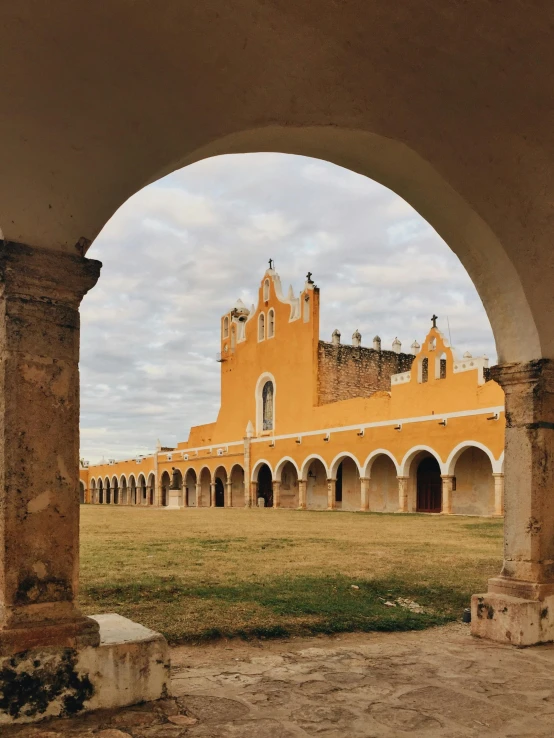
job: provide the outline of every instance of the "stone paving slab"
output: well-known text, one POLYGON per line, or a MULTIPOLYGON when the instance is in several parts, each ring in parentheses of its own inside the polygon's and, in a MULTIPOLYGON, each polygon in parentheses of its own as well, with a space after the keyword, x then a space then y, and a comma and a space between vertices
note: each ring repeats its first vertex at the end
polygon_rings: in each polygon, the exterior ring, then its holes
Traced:
POLYGON ((395 634, 359 634, 280 641, 224 641, 200 647, 173 648, 173 698, 124 709, 98 712, 68 720, 47 721, 39 725, 4 728, 2 738, 242 738, 405 738, 410 735, 419 738, 552 738, 554 734, 554 644, 524 649, 473 639, 466 625, 457 624, 422 632, 395 634))

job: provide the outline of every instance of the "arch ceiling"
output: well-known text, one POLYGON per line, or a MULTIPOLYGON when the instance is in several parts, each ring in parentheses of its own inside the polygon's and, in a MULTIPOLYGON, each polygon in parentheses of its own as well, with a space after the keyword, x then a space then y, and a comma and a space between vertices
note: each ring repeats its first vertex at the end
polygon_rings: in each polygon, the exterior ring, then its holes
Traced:
POLYGON ((0 7, 0 42, 10 66, 0 81, 0 97, 10 103, 0 118, 0 139, 3 176, 0 186, 0 225, 6 239, 41 247, 73 251, 79 239, 92 240, 119 206, 136 191, 175 169, 215 154, 273 150, 322 158, 369 176, 396 191, 421 213, 456 252, 475 284, 491 321, 501 362, 554 356, 554 290, 554 260, 548 259, 554 206, 551 70, 554 66, 554 46, 551 41, 552 9, 538 5, 521 12, 520 0, 504 0, 501 14, 494 3, 479 6, 479 22, 463 3, 442 6, 434 0, 400 4, 384 0, 353 0, 349 4, 246 0, 191 4, 176 0, 131 4, 126 0, 92 4, 83 0, 55 4, 23 0, 0 7))

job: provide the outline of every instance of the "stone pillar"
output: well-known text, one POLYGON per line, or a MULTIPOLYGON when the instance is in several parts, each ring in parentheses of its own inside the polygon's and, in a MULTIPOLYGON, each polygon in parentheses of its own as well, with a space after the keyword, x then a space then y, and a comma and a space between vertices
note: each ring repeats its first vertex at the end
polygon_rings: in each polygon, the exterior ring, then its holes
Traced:
POLYGON ((454 476, 448 475, 441 475, 442 483, 442 514, 452 514, 452 497, 454 480, 454 476))
POLYGON ((369 493, 370 477, 360 477, 361 497, 361 504, 360 511, 369 511, 369 493))
POLYGON ((409 477, 399 476, 397 477, 398 483, 399 507, 397 512, 402 513, 408 513, 408 495, 409 477))
POLYGON ((472 634, 524 646, 554 640, 554 362, 545 358, 526 363, 505 364, 491 368, 491 376, 504 388, 506 411, 505 457, 505 480, 504 563, 499 576, 488 581, 488 593, 472 597, 472 634))
POLYGON ((210 507, 215 507, 215 493, 216 485, 214 480, 210 484, 210 507))
POLYGON ((187 486, 185 481, 183 479, 181 491, 182 499, 182 507, 184 508, 188 507, 188 501, 187 486))
POLYGON ((201 507, 202 503, 202 487, 200 482, 196 482, 196 504, 197 508, 201 507))
POLYGON ((245 436, 243 440, 244 444, 244 489, 245 507, 250 507, 252 504, 251 490, 249 481, 251 476, 251 440, 249 436, 245 436))
POLYGON ((229 479, 226 483, 225 487, 226 491, 225 498, 225 507, 232 507, 232 483, 229 479))
POLYGON ((298 481, 299 495, 299 509, 305 510, 307 507, 307 481, 299 479, 298 481))
POLYGON ((278 480, 273 480, 272 484, 273 490, 273 504, 274 508, 280 508, 280 498, 281 482, 278 480))
POLYGON ((258 482, 253 480, 250 484, 250 489, 249 506, 257 507, 258 489, 258 482))
POLYGON ((493 473, 494 483, 494 516, 504 516, 504 473, 493 473))
POLYGON ((0 561, 0 655, 12 654, 39 646, 64 646, 97 645, 99 641, 99 623, 82 615, 75 605, 78 581, 79 531, 79 305, 84 295, 97 281, 101 264, 96 261, 0 241, 0 524, 1 538, 0 561))
POLYGON ((336 509, 336 479, 327 479, 327 490, 328 496, 327 509, 332 510, 336 509))

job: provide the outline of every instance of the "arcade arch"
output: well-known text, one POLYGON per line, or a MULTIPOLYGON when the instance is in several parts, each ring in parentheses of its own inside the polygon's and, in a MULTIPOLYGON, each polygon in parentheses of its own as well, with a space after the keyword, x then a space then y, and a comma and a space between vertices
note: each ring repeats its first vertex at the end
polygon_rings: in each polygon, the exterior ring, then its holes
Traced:
POLYGON ((160 489, 161 497, 160 502, 162 506, 168 506, 169 500, 169 489, 171 482, 171 478, 167 470, 162 473, 160 484, 160 489))
POLYGON ((129 505, 127 480, 125 475, 121 475, 119 482, 120 494, 120 504, 125 505, 129 505))
POLYGON ((245 498, 246 491, 245 488, 245 475, 244 468, 239 464, 234 464, 229 475, 229 492, 230 498, 228 501, 229 506, 234 507, 245 507, 247 502, 245 498))
POLYGON ((306 507, 309 509, 327 509, 328 505, 328 483, 327 481, 329 477, 327 467, 324 461, 321 457, 315 455, 310 457, 303 463, 302 470, 302 481, 306 481, 306 507))
POLYGON ((139 499, 138 504, 142 506, 143 505, 147 505, 147 495, 146 480, 144 474, 140 472, 138 479, 138 497, 139 499))
POLYGON ((138 505, 139 501, 137 493, 137 483, 134 474, 130 474, 129 479, 129 483, 130 505, 138 505))
POLYGON ((214 507, 223 507, 227 506, 226 499, 227 474, 226 470, 222 465, 216 468, 214 475, 215 484, 214 495, 214 507))
POLYGON ((80 480, 79 485, 79 498, 80 504, 85 504, 86 500, 86 491, 84 483, 80 480))
POLYGON ((379 449, 370 454, 364 465, 365 472, 364 476, 368 479, 368 498, 367 507, 370 511, 379 512, 396 512, 399 506, 398 483, 398 464, 393 454, 383 449, 379 449))
POLYGON ((148 481, 144 496, 145 504, 152 506, 156 504, 156 479, 155 474, 151 472, 148 477, 148 481))
POLYGON ((260 505, 259 500, 263 499, 265 507, 273 507, 273 474, 271 466, 266 460, 259 460, 254 467, 252 471, 253 491, 255 493, 254 505, 260 505))
POLYGON ((104 481, 104 489, 105 503, 108 504, 112 504, 113 500, 112 499, 112 492, 110 484, 110 480, 107 476, 104 481))
POLYGON ((345 510, 360 510, 361 504, 361 481, 360 466, 358 461, 354 455, 348 452, 344 452, 336 456, 330 465, 330 474, 328 486, 328 507, 345 510))
POLYGON ((114 476, 111 481, 112 493, 112 500, 113 504, 118 505, 119 503, 119 485, 118 480, 116 476, 114 476))
POLYGON ((493 472, 493 465, 490 452, 476 445, 469 445, 460 451, 452 462, 451 469, 454 482, 452 493, 452 513, 466 515, 489 515, 495 512, 495 480, 493 472))
POLYGON ((197 507, 197 475, 194 468, 190 468, 185 472, 184 483, 184 492, 185 498, 184 503, 186 507, 197 507))
POLYGON ((208 467, 203 467, 200 472, 199 477, 199 485, 197 488, 199 495, 197 501, 197 505, 203 507, 209 507, 211 504, 211 487, 212 481, 211 472, 208 467))

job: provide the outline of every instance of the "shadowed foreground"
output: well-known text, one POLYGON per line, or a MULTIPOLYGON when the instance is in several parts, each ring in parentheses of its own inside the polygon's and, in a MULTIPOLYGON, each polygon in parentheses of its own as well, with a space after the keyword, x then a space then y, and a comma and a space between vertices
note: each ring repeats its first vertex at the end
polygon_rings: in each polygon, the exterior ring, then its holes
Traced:
POLYGON ((245 509, 138 510, 131 508, 81 506, 81 604, 86 613, 116 612, 163 633, 171 643, 203 641, 223 636, 272 637, 353 631, 391 631, 421 629, 459 618, 472 593, 486 590, 486 579, 499 572, 501 560, 502 521, 478 518, 245 509))
POLYGON ((381 634, 349 634, 339 637, 260 642, 222 641, 201 648, 184 646, 173 649, 173 698, 120 710, 105 710, 72 720, 47 722, 38 736, 35 728, 6 729, 6 738, 86 738, 249 738, 299 738, 316 735, 331 738, 398 738, 409 735, 419 738, 496 738, 519 737, 548 738, 552 737, 554 685, 554 645, 523 649, 472 639, 466 625, 454 624, 423 633, 381 634))

